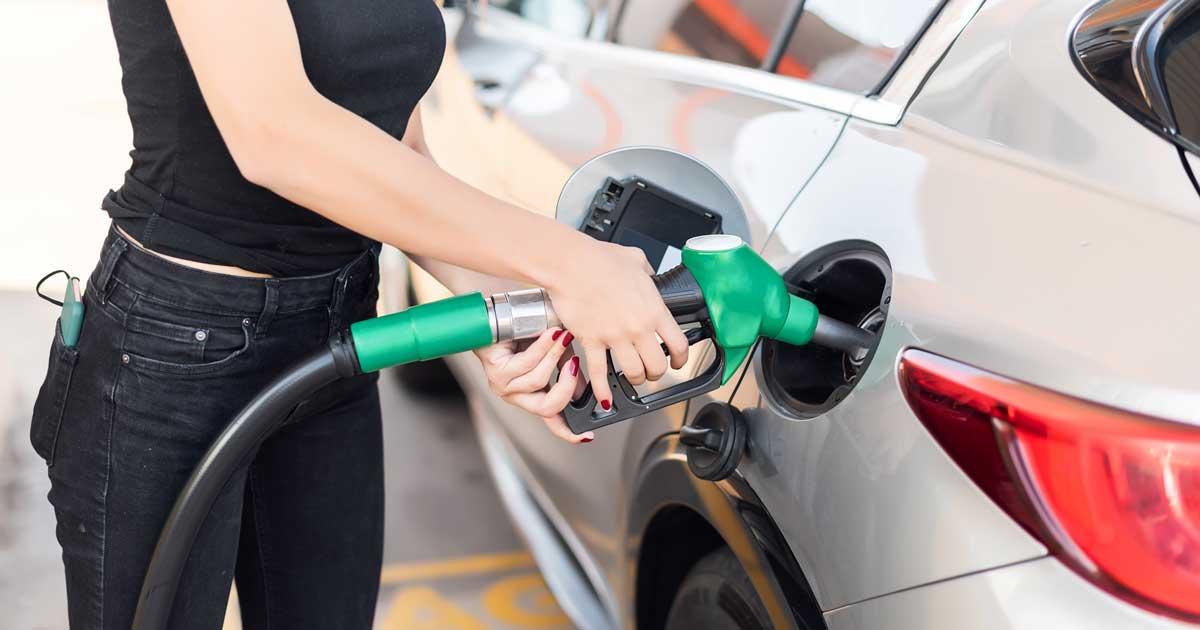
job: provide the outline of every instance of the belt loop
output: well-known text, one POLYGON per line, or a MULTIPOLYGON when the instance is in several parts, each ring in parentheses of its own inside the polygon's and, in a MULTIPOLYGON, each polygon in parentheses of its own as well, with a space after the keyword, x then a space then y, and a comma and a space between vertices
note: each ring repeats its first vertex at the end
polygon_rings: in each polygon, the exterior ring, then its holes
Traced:
POLYGON ((334 283, 333 294, 331 298, 329 309, 329 334, 331 338, 340 330, 342 323, 342 309, 349 280, 349 276, 354 265, 350 264, 343 268, 336 277, 334 283))
POLYGON ((100 267, 95 279, 96 287, 87 287, 97 292, 101 303, 107 303, 108 286, 117 262, 128 247, 127 241, 119 235, 103 254, 100 267))
POLYGON ((278 307, 279 283, 278 279, 270 278, 264 280, 265 290, 265 295, 263 309, 259 316, 255 329, 255 338, 258 339, 263 337, 266 333, 277 311, 278 307))
POLYGON ((368 282, 377 282, 379 277, 380 259, 382 245, 377 243, 368 249, 368 258, 366 268, 366 277, 368 282))

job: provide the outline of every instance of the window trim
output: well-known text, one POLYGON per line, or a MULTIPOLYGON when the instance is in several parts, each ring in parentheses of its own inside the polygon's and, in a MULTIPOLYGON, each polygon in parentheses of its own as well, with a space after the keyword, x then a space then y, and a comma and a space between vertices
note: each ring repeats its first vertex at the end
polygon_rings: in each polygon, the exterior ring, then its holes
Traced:
POLYGON ((900 51, 888 71, 866 95, 873 96, 880 94, 907 59, 910 53, 915 49, 917 44, 924 36, 939 16, 950 0, 941 0, 935 8, 928 14, 915 34, 900 51))
MULTIPOLYGON (((774 73, 796 27, 804 11, 806 0, 790 0, 791 4, 784 9, 784 16, 780 23, 780 27, 771 34, 770 44, 764 58, 757 67, 751 69, 774 73)), ((631 0, 610 0, 618 4, 604 41, 620 45, 624 45, 616 40, 617 33, 624 18, 625 10, 631 0)), ((737 65, 713 60, 707 60, 716 63, 724 63, 728 65, 737 65)), ((736 66, 744 69, 748 66, 736 66)))
POLYGON ((947 0, 933 13, 925 29, 913 39, 909 48, 898 62, 893 72, 879 90, 877 95, 863 99, 853 115, 874 122, 894 121, 886 124, 897 124, 909 105, 930 75, 984 4, 984 0, 947 0))
POLYGON ((1200 2, 1193 0, 1172 0, 1165 3, 1148 18, 1134 40, 1132 52, 1134 73, 1152 112, 1161 118, 1169 134, 1178 135, 1179 130, 1160 69, 1159 57, 1161 40, 1182 20, 1188 17, 1200 7, 1200 2))
POLYGON ((680 78, 696 84, 788 103, 799 103, 866 121, 886 125, 896 125, 927 78, 983 4, 985 0, 947 0, 924 32, 914 38, 914 45, 877 96, 869 96, 819 85, 808 81, 717 61, 622 45, 612 41, 627 0, 617 8, 609 27, 609 35, 603 41, 571 38, 548 30, 513 16, 502 25, 496 24, 491 16, 484 16, 477 28, 489 37, 542 46, 548 57, 569 57, 576 53, 587 54, 574 57, 602 61, 609 69, 623 69, 672 78, 680 78))

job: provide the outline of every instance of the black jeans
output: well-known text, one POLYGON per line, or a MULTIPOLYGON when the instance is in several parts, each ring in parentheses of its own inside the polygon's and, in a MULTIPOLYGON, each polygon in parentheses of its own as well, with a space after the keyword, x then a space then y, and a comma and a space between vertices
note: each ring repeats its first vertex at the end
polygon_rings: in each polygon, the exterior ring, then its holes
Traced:
MULTIPOLYGON (((77 347, 67 349, 56 331, 46 378, 35 405, 31 436, 35 449, 47 461, 66 575, 70 625, 74 630, 129 630, 143 577, 160 529, 176 495, 213 439, 250 398, 289 365, 325 344, 331 331, 375 314, 378 252, 368 251, 342 269, 318 277, 255 279, 208 273, 172 263, 138 249, 111 231, 85 293, 85 320, 77 347)), ((382 559, 383 485, 381 419, 375 375, 366 375, 329 385, 302 403, 224 490, 199 535, 185 570, 171 617, 170 628, 214 630, 221 626, 231 582, 236 577, 244 625, 251 629, 368 629, 373 619, 382 559)))

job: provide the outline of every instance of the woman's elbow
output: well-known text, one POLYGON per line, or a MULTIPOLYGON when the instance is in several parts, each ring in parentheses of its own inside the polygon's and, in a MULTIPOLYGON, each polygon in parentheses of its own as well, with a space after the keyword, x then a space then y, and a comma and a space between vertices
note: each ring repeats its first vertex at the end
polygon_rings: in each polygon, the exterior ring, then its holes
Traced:
POLYGON ((287 152, 279 147, 282 141, 280 131, 273 122, 266 120, 244 121, 221 133, 230 154, 242 177, 251 183, 270 189, 276 185, 279 173, 284 172, 284 166, 280 164, 287 152))

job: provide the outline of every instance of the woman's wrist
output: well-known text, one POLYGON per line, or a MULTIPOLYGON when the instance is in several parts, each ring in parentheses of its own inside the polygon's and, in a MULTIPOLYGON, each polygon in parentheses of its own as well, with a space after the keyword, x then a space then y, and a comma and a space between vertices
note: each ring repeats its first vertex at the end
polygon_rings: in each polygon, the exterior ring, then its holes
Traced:
POLYGON ((546 228, 529 247, 519 254, 517 272, 531 283, 554 293, 560 291, 575 276, 580 265, 586 265, 597 242, 582 233, 552 221, 546 220, 546 228))

